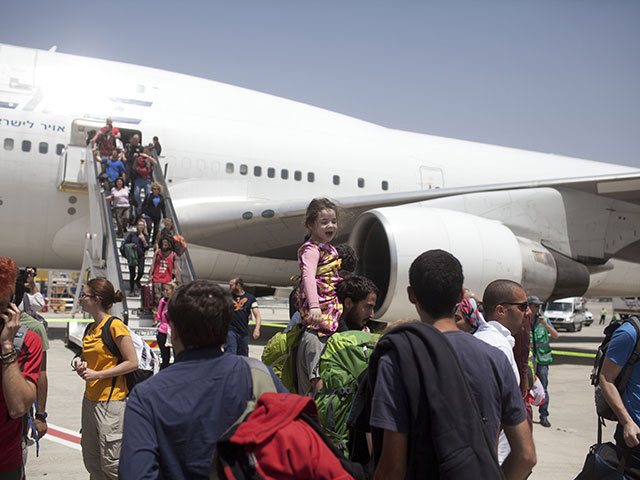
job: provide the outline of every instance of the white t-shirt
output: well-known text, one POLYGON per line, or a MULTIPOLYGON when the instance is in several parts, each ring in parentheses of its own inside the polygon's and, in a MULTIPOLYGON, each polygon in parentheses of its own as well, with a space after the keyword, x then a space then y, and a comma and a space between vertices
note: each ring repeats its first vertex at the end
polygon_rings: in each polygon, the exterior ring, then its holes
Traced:
MULTIPOLYGON (((506 355, 513 370, 518 386, 520 381, 520 376, 513 352, 513 348, 515 344, 515 340, 510 331, 497 321, 493 320, 489 322, 482 322, 479 328, 473 335, 477 338, 499 349, 506 355)), ((499 435, 497 452, 500 465, 502 464, 510 452, 510 447, 503 429, 499 435)))
POLYGON ((129 200, 129 187, 125 186, 118 191, 115 187, 111 189, 111 194, 113 197, 113 207, 130 207, 129 200))

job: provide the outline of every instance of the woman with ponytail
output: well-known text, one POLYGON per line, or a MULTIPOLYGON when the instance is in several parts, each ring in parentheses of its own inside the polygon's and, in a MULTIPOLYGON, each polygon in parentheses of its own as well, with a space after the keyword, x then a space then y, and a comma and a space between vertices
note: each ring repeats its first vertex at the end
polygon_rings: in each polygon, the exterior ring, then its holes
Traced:
POLYGON ((82 359, 75 363, 77 373, 86 383, 82 409, 81 432, 81 442, 84 464, 92 479, 117 479, 124 415, 128 391, 124 375, 138 368, 137 356, 128 329, 121 320, 108 313, 113 304, 122 301, 123 295, 120 290, 115 291, 113 285, 106 278, 94 278, 84 285, 81 300, 82 309, 93 317, 94 322, 88 326, 83 339, 82 359), (102 331, 106 326, 120 353, 121 362, 116 356, 103 342, 102 331))

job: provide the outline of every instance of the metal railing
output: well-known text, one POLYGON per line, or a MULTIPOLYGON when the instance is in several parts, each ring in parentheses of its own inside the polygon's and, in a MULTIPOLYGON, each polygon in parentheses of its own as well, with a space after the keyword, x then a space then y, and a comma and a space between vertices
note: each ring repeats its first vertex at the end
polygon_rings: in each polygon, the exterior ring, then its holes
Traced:
MULTIPOLYGON (((152 155, 156 162, 153 168, 153 179, 163 187, 164 195, 164 199, 166 214, 173 222, 177 234, 183 236, 179 221, 171 198, 165 176, 160 164, 159 159, 155 151, 152 151, 152 155)), ((179 258, 179 272, 180 276, 178 279, 180 284, 184 284, 196 279, 195 271, 190 257, 188 246, 179 258)))
MULTIPOLYGON (((119 289, 124 293, 125 289, 119 259, 119 251, 117 245, 110 202, 105 197, 98 177, 99 173, 97 164, 90 146, 86 150, 86 161, 93 166, 87 165, 88 170, 87 181, 90 205, 91 232, 97 235, 92 244, 91 257, 95 260, 99 259, 102 266, 102 273, 119 289), (96 210, 100 215, 95 215, 96 210)), ((112 312, 121 317, 125 324, 128 324, 129 312, 126 296, 123 296, 122 303, 113 304, 112 312)))

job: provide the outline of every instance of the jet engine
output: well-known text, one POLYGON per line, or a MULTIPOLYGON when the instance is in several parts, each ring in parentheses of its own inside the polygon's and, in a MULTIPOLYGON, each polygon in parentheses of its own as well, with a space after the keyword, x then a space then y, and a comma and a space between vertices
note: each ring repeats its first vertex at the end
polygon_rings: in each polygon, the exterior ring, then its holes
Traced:
POLYGON ((417 205, 376 209, 364 213, 356 221, 350 237, 350 242, 360 257, 357 273, 370 278, 381 290, 376 317, 387 321, 416 316, 415 308, 408 301, 406 290, 410 265, 419 254, 430 249, 443 249, 455 255, 461 262, 465 279, 465 286, 481 296, 486 286, 495 279, 509 279, 522 284, 528 294, 538 295, 542 300, 582 295, 589 287, 589 272, 584 265, 547 248, 540 243, 517 236, 502 223, 466 213, 417 205))

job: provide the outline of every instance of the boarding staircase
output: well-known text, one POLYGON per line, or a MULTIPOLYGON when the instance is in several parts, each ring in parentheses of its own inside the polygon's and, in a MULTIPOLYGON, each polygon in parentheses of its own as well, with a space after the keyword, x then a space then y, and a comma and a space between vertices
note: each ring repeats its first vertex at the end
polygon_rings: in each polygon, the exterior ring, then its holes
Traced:
MULTIPOLYGON (((84 166, 86 186, 89 196, 90 227, 85 237, 82 266, 71 312, 72 319, 81 312, 79 301, 83 285, 90 279, 102 276, 110 280, 116 289, 120 289, 126 295, 122 302, 114 305, 111 313, 119 317, 133 330, 154 346, 156 329, 153 325, 153 316, 151 312, 142 310, 139 289, 137 295, 132 295, 129 283, 129 269, 126 259, 122 257, 119 250, 123 237, 116 237, 116 226, 110 203, 105 197, 110 192, 105 192, 98 179, 99 167, 93 156, 91 148, 87 147, 82 155, 84 166)), ((162 185, 166 216, 173 220, 177 234, 183 235, 160 164, 156 155, 156 164, 153 171, 153 179, 162 185)), ((179 284, 184 284, 196 279, 188 248, 178 259, 177 279, 179 284)), ((149 272, 154 250, 151 246, 145 255, 144 274, 140 282, 144 285, 149 282, 149 272)), ((75 326, 75 335, 69 333, 69 340, 77 339, 78 333, 84 326, 75 326)), ((127 231, 133 231, 134 227, 129 227, 127 231)), ((72 187, 78 188, 79 184, 72 187)), ((69 329, 73 329, 72 323, 69 329)))

